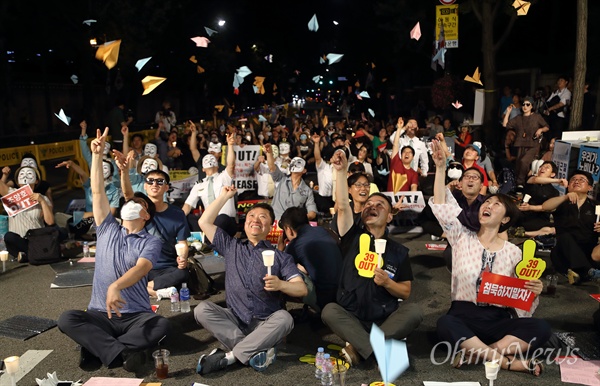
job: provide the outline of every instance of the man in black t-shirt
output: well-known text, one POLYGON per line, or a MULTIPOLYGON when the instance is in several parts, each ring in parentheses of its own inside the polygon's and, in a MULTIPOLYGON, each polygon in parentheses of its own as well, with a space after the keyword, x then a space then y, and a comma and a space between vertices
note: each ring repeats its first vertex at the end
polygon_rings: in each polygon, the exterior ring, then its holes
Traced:
POLYGON ((413 278, 407 248, 388 238, 387 225, 392 219, 392 206, 389 198, 380 193, 373 193, 365 204, 361 214, 361 221, 354 223, 352 210, 347 199, 348 195, 346 180, 347 160, 344 152, 335 152, 331 162, 337 174, 336 187, 336 197, 338 205, 337 225, 343 247, 341 275, 336 302, 327 304, 322 311, 322 320, 333 332, 348 343, 339 355, 352 365, 356 365, 363 359, 369 358, 373 352, 369 337, 369 332, 373 323, 377 324, 384 332, 386 339, 403 339, 416 329, 422 320, 422 312, 417 304, 403 304, 399 307, 400 302, 409 298, 413 278), (386 246, 381 261, 375 251, 375 242, 378 238, 386 240, 386 246))

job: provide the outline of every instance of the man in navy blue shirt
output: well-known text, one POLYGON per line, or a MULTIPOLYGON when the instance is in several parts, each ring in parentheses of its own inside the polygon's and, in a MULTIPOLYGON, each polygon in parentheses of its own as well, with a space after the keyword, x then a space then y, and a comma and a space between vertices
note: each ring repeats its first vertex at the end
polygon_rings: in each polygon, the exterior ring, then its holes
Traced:
POLYGON ((193 312, 196 321, 213 334, 225 347, 227 351, 217 349, 200 357, 196 369, 197 373, 204 375, 222 369, 238 361, 245 365, 249 365, 258 371, 264 371, 275 359, 275 347, 293 328, 293 318, 281 305, 281 293, 294 298, 300 298, 307 295, 307 289, 291 255, 277 250, 266 239, 274 221, 274 212, 270 205, 263 203, 256 204, 246 213, 245 230, 248 240, 243 241, 232 237, 213 223, 224 204, 235 195, 236 189, 232 186, 227 186, 222 189, 221 193, 206 209, 199 221, 199 226, 225 260, 226 277, 225 282, 227 309, 208 301, 200 302, 193 312), (267 250, 275 252, 271 275, 267 275, 267 269, 263 262, 262 252, 267 250))

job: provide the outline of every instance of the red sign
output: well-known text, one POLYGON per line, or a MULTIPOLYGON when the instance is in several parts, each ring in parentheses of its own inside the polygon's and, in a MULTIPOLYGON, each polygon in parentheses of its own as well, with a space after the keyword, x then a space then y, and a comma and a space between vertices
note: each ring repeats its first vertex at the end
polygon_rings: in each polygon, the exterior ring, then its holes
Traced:
POLYGON ((590 294, 591 297, 597 301, 600 302, 600 294, 590 294))
POLYGON ((29 208, 38 204, 30 198, 33 192, 29 184, 24 186, 12 192, 7 194, 1 198, 4 207, 8 215, 12 217, 21 212, 29 208))
POLYGON ((482 280, 477 298, 477 302, 501 305, 520 309, 525 311, 529 311, 536 296, 529 290, 524 287, 526 280, 485 272, 482 274, 482 280))
POLYGON ((454 4, 456 0, 440 0, 440 3, 443 5, 449 5, 454 4))

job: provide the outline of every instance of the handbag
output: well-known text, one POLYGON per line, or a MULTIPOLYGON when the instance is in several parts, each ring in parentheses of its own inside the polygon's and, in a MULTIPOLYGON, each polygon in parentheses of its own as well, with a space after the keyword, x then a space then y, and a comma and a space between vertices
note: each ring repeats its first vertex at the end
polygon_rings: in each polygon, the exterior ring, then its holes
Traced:
POLYGON ((28 230, 26 236, 28 240, 28 246, 27 257, 30 264, 35 265, 51 264, 62 260, 58 229, 55 227, 45 227, 41 228, 28 230))
POLYGON ((188 285, 190 292, 196 300, 202 300, 207 298, 212 295, 217 293, 218 291, 215 287, 215 282, 206 272, 202 266, 203 265, 193 257, 188 257, 189 281, 188 285))

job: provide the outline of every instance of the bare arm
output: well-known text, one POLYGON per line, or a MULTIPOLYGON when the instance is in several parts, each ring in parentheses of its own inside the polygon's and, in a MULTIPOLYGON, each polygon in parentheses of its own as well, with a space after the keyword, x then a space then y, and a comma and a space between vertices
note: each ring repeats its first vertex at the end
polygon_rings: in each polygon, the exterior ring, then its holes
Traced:
POLYGON ((443 151, 442 146, 440 142, 435 139, 432 143, 433 155, 432 157, 435 163, 436 167, 436 171, 434 183, 434 204, 441 204, 445 203, 446 199, 446 188, 445 184, 446 170, 446 158, 443 151))
POLYGON ((353 214, 348 200, 349 194, 348 195, 347 172, 348 162, 344 152, 340 151, 336 151, 332 157, 331 163, 336 174, 336 184, 335 188, 336 200, 338 211, 337 223, 340 236, 344 236, 353 225, 353 214))
POLYGON ((191 133, 189 147, 190 150, 193 158, 195 162, 198 162, 200 155, 197 144, 197 130, 195 124, 190 120, 189 122, 191 130, 192 130, 191 133))
POLYGON ((9 188, 7 184, 6 185, 6 180, 7 180, 11 170, 9 166, 5 166, 2 170, 2 179, 0 179, 0 196, 4 196, 9 193, 9 188))
POLYGON ((226 171, 231 178, 235 178, 235 160, 236 160, 234 148, 236 138, 236 134, 227 134, 227 144, 226 167, 226 171))
POLYGON ((396 127, 397 129, 393 144, 392 151, 391 159, 393 159, 399 152, 400 151, 399 146, 400 137, 402 134, 404 129, 404 125, 403 118, 399 116, 398 121, 396 127))
POLYGON ((390 278, 386 272, 380 268, 375 268, 374 273, 374 281, 377 285, 382 287, 386 289, 391 295, 399 299, 407 300, 410 295, 411 291, 411 281, 396 282, 390 278))
POLYGON ((78 164, 71 160, 67 160, 69 161, 64 161, 56 165, 55 168, 66 167, 67 169, 71 169, 77 173, 81 178, 84 183, 89 179, 88 173, 83 170, 78 164))
POLYGON ((314 144, 314 157, 316 166, 319 167, 322 161, 321 152, 321 147, 320 141, 321 137, 318 135, 320 134, 314 133, 311 138, 314 144))
POLYGON ((102 134, 99 128, 97 131, 96 138, 91 142, 92 162, 90 172, 93 208, 94 219, 96 224, 98 225, 102 224, 110 211, 110 208, 104 187, 104 183, 102 161, 103 150, 109 130, 107 126, 102 134))
POLYGON ((271 144, 266 144, 264 145, 265 153, 267 158, 267 162, 269 169, 271 173, 275 171, 276 169, 275 161, 272 153, 271 144))
POLYGON ((234 196, 237 191, 233 186, 227 186, 222 189, 221 193, 205 210, 199 220, 198 223, 200 227, 208 239, 213 240, 217 229, 217 227, 214 222, 220 211, 227 201, 234 196))
POLYGON ((32 201, 38 202, 40 205, 42 210, 42 214, 44 221, 47 225, 54 225, 55 221, 54 220, 54 216, 52 211, 52 207, 44 198, 44 196, 38 193, 33 193, 31 197, 32 201))
POLYGON ((135 284, 145 277, 152 268, 152 264, 151 261, 140 256, 137 260, 136 265, 130 269, 118 279, 109 286, 107 290, 106 303, 106 309, 109 320, 112 316, 112 311, 114 311, 119 318, 121 315, 119 310, 122 308, 125 303, 120 294, 121 290, 128 288, 135 284))
POLYGON ((124 198, 126 201, 133 198, 134 194, 129 174, 129 165, 134 157, 133 150, 126 156, 122 153, 116 150, 113 150, 113 154, 115 155, 115 161, 120 171, 121 181, 121 187, 124 198))
POLYGON ((291 297, 298 298, 306 296, 308 292, 305 283, 301 277, 297 276, 287 281, 281 280, 276 276, 270 275, 272 276, 265 276, 265 285, 264 289, 267 291, 279 291, 291 297))
POLYGON ((574 193, 567 193, 566 195, 554 197, 547 200, 542 204, 542 210, 545 211, 550 211, 554 210, 563 203, 570 200, 572 202, 577 202, 577 195, 574 193))
POLYGON ((121 133, 123 134, 123 150, 122 148, 123 154, 128 154, 129 152, 129 131, 128 126, 124 125, 121 129, 121 133))

